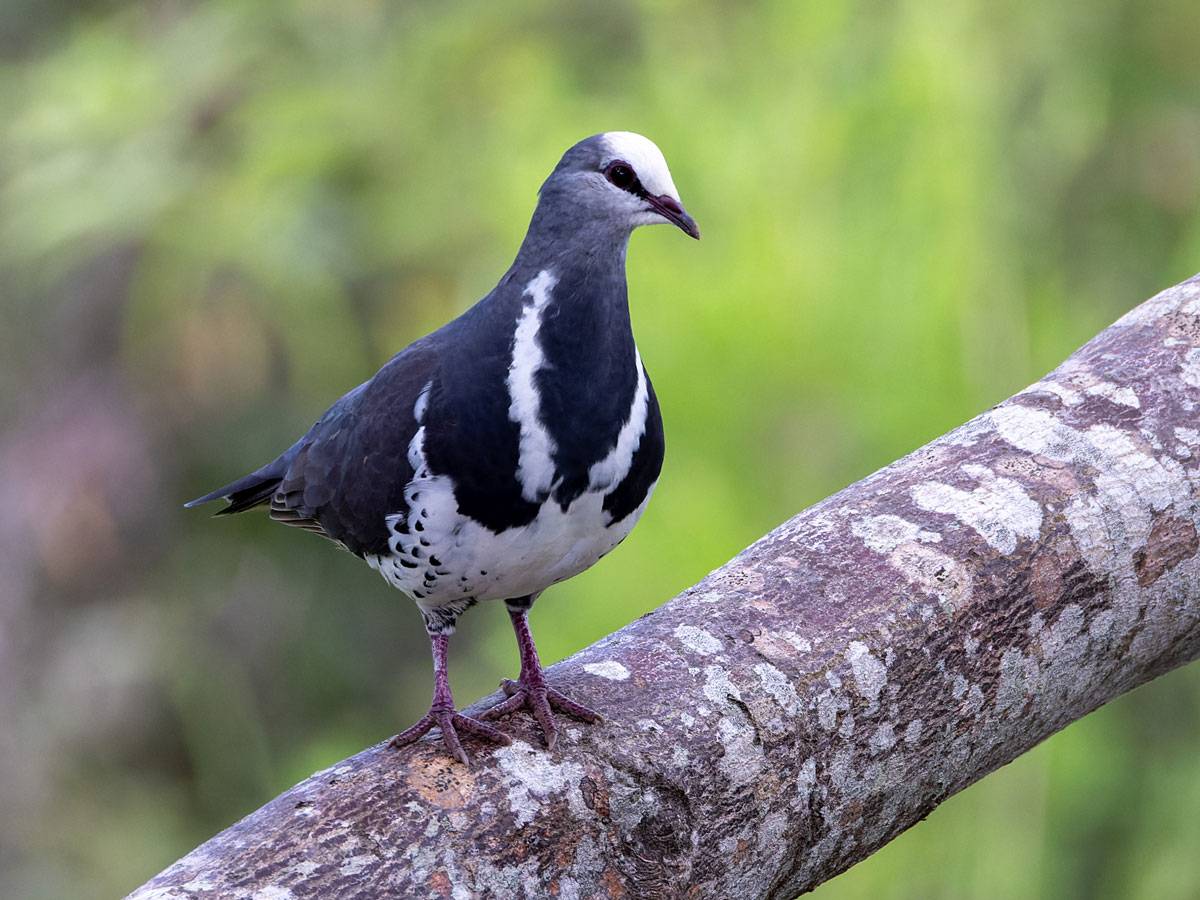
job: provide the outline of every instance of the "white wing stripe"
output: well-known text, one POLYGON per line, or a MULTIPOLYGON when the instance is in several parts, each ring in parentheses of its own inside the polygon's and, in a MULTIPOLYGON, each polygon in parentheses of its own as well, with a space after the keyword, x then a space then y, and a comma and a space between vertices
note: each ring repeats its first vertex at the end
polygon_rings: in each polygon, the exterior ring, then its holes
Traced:
POLYGON ((589 490, 606 492, 617 485, 630 471, 634 454, 645 431, 648 413, 648 388, 646 375, 639 354, 635 348, 635 360, 637 379, 634 398, 629 417, 620 430, 616 444, 606 457, 591 466, 589 470, 589 490))
POLYGON ((541 418, 540 398, 534 377, 546 361, 538 336, 542 315, 551 298, 551 292, 558 280, 547 270, 542 270, 527 286, 523 294, 532 299, 524 308, 518 321, 514 337, 513 354, 507 381, 510 398, 509 418, 520 427, 519 456, 517 477, 522 487, 522 496, 529 502, 541 502, 553 487, 555 444, 541 418))

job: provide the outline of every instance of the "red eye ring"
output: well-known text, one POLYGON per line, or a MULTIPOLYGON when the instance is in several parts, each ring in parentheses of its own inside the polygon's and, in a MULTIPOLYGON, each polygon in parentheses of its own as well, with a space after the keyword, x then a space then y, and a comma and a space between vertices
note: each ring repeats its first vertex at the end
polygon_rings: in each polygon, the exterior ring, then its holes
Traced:
POLYGON ((627 163, 618 160, 610 164, 605 171, 606 177, 612 184, 620 189, 629 191, 635 189, 638 184, 638 179, 635 172, 627 163))

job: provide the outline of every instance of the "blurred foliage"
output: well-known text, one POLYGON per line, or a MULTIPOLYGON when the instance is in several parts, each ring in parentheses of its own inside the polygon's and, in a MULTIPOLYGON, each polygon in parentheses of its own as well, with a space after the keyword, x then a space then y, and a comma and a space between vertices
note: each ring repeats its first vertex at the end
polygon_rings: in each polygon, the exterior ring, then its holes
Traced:
MULTIPOLYGON (((0 897, 117 897, 292 782, 410 724, 426 707, 432 683, 417 612, 355 559, 257 516, 216 523, 180 503, 272 459, 332 401, 405 344, 469 306, 505 269, 529 219, 535 190, 567 145, 598 130, 635 129, 659 142, 705 238, 698 246, 663 228, 636 234, 629 261, 634 327, 664 408, 670 450, 659 492, 633 538, 596 569, 547 593, 533 617, 544 660, 558 659, 665 600, 791 514, 918 446, 1036 379, 1137 301, 1199 269, 1200 7, 1190 0, 801 2, 618 0, 602 3, 260 0, 5 0, 0 11, 0 712, 0 897)), ((1110 705, 949 802, 891 846, 817 892, 820 898, 1193 898, 1200 894, 1200 672, 1191 666, 1110 705)), ((467 615, 452 646, 452 684, 464 704, 517 667, 506 617, 492 607, 467 615)))

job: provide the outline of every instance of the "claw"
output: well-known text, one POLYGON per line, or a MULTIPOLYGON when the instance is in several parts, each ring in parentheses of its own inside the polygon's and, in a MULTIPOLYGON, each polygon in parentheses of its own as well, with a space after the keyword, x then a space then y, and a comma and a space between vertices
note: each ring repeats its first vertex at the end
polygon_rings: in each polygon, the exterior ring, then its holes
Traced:
POLYGON ((547 748, 552 750, 556 743, 558 731, 553 719, 552 710, 589 723, 600 723, 604 720, 599 713, 570 699, 560 692, 549 687, 539 678, 532 678, 524 684, 508 679, 501 680, 501 689, 509 696, 506 700, 484 712, 480 718, 491 719, 506 715, 521 709, 528 709, 538 723, 542 730, 547 748))
POLYGON ((388 744, 388 748, 398 748, 414 742, 427 733, 435 727, 440 729, 443 743, 449 752, 469 767, 470 759, 462 745, 458 733, 458 729, 495 744, 506 745, 511 744, 511 738, 499 731, 477 720, 450 709, 432 709, 414 725, 392 738, 388 744))

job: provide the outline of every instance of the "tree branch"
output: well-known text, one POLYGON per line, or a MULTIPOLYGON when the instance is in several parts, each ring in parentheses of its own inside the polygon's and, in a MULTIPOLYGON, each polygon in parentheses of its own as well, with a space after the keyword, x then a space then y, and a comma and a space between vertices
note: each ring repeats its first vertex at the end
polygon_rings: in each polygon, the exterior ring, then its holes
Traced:
POLYGON ((300 898, 791 898, 842 871, 924 817, 943 800, 1117 695, 1200 655, 1200 565, 1196 499, 1200 478, 1200 280, 1198 276, 1143 303, 1076 353, 1051 375, 954 431, 796 516, 676 599, 552 668, 551 682, 608 716, 604 726, 568 726, 553 754, 543 751, 527 718, 508 720, 515 744, 495 751, 472 745, 475 768, 463 768, 430 739, 396 752, 376 746, 308 779, 204 844, 131 895, 138 900, 221 897, 300 898))

